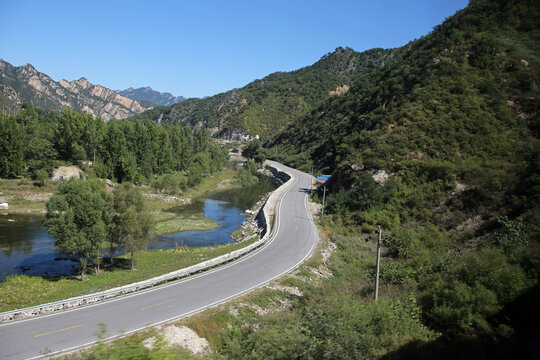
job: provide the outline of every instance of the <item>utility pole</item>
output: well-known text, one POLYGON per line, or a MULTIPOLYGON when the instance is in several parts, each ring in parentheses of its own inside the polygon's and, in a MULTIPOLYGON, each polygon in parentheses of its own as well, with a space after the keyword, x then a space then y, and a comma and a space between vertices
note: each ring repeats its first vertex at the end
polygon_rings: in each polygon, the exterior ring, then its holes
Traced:
POLYGON ((324 184, 323 189, 323 200, 322 209, 322 213, 321 217, 324 216, 325 199, 325 197, 326 187, 324 184))
POLYGON ((380 224, 378 227, 378 236, 377 249, 376 270, 375 285, 374 300, 377 301, 378 297, 379 276, 380 270, 380 260, 381 242, 381 238, 382 230, 380 224))

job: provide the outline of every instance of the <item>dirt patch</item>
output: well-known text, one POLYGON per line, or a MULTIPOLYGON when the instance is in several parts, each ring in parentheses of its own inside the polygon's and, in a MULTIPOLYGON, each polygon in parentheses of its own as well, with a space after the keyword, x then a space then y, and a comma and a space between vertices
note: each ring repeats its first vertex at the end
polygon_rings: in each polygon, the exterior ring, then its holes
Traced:
MULTIPOLYGON (((210 345, 206 339, 199 337, 197 333, 191 329, 185 326, 180 327, 173 325, 164 328, 163 333, 164 339, 169 347, 180 347, 189 351, 196 355, 207 355, 211 352, 210 345)), ((154 347, 157 341, 155 337, 151 337, 144 340, 141 344, 151 351, 154 347)))
POLYGON ((475 216, 467 219, 463 222, 457 226, 457 230, 461 230, 465 229, 472 230, 476 230, 480 228, 485 221, 484 221, 480 215, 475 216))
POLYGON ((329 271, 327 267, 323 265, 322 265, 317 268, 309 267, 307 267, 307 270, 314 274, 317 278, 328 278, 333 276, 333 274, 329 271))
POLYGON ((349 91, 350 88, 349 85, 344 84, 346 85, 337 86, 336 89, 329 92, 330 95, 340 95, 345 93, 349 91))
POLYGON ((78 179, 83 173, 81 169, 80 169, 76 166, 61 166, 54 170, 54 171, 52 175, 51 180, 56 181, 61 180, 65 180, 74 177, 78 179))
POLYGON ((309 200, 308 202, 308 206, 309 210, 313 217, 319 217, 321 213, 322 209, 322 204, 316 203, 309 200))
POLYGON ((43 201, 44 202, 49 200, 49 199, 52 195, 52 193, 35 193, 33 194, 24 194, 23 197, 26 200, 31 201, 35 201, 39 202, 43 201))
POLYGON ((5 196, 0 196, 0 203, 7 203, 14 199, 16 197, 12 195, 3 195, 5 196))
POLYGON ((289 294, 300 297, 303 296, 303 293, 298 287, 284 286, 277 284, 272 284, 265 286, 270 289, 277 290, 289 293, 289 294))
POLYGON ((269 307, 264 308, 258 305, 252 303, 248 303, 242 302, 234 306, 230 307, 229 313, 234 316, 239 316, 239 308, 246 308, 250 309, 260 316, 263 316, 273 312, 278 312, 292 309, 292 304, 286 299, 279 298, 275 298, 272 302, 269 307))
POLYGON ((327 265, 330 257, 337 248, 337 245, 334 243, 330 241, 328 241, 328 247, 325 248, 321 250, 321 254, 323 262, 323 263, 327 265))
POLYGON ((169 203, 178 203, 183 205, 186 204, 190 204, 191 202, 191 198, 182 198, 175 196, 163 194, 151 193, 143 193, 143 196, 149 199, 155 199, 169 203))

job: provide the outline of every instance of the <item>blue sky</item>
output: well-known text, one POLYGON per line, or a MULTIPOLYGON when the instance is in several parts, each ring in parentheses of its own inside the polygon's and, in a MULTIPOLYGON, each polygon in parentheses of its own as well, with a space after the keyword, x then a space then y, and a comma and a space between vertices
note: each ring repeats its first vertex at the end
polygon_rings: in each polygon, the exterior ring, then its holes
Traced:
POLYGON ((340 46, 362 51, 375 47, 390 48, 400 46, 429 33, 433 27, 468 4, 468 0, 324 0, 220 1, 216 0, 138 1, 90 0, 50 1, 0 0, 0 57, 16 66, 30 63, 57 81, 61 79, 75 80, 85 76, 90 82, 114 89, 148 86, 160 91, 167 91, 177 96, 198 97, 207 96, 243 86, 276 71, 289 71, 313 64, 322 56, 340 46))

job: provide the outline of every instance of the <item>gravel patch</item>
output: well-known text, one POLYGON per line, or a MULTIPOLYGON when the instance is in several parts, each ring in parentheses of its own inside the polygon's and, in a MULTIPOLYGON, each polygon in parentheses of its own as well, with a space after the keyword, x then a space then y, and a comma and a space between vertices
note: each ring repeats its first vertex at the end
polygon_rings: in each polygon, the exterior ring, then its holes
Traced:
POLYGON ((337 249, 337 245, 334 243, 330 241, 328 241, 328 247, 324 249, 321 250, 321 254, 323 262, 323 263, 327 265, 330 257, 335 251, 337 249))

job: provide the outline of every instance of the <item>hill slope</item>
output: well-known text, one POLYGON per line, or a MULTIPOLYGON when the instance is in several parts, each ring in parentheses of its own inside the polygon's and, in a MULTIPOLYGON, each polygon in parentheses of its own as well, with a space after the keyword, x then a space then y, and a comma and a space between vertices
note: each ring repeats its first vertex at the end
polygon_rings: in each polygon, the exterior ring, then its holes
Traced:
MULTIPOLYGON (((413 296, 422 310, 417 315, 427 327, 443 335, 428 347, 413 343, 387 358, 511 358, 512 351, 499 349, 512 345, 516 350, 527 351, 538 338, 538 323, 526 323, 515 305, 538 303, 538 281, 540 277, 540 68, 540 8, 537 1, 473 0, 469 6, 435 28, 431 34, 409 44, 403 52, 382 67, 364 76, 344 95, 329 99, 267 143, 271 156, 299 168, 332 174, 324 224, 331 227, 342 253, 334 270, 350 280, 335 283, 334 293, 353 297, 357 303, 364 301, 373 288, 356 289, 358 279, 373 279, 373 264, 358 237, 371 233, 381 224, 385 237, 381 274, 382 291, 387 298, 413 296)), ((328 347, 340 342, 341 337, 332 337, 320 337, 325 353, 333 353, 328 347)), ((329 297, 318 301, 332 309, 340 306, 341 300, 329 297)), ((329 325, 340 320, 330 311, 321 315, 329 325)), ((352 320, 341 327, 362 330, 352 320)), ((362 339, 360 332, 347 334, 348 339, 362 339)), ((390 339, 389 332, 376 335, 390 339)))
POLYGON ((89 113, 107 120, 111 118, 123 119, 146 110, 138 102, 122 96, 107 88, 92 84, 85 78, 70 82, 63 80, 56 82, 47 75, 38 71, 30 64, 18 67, 13 66, 0 58, 0 83, 14 89, 21 101, 40 109, 59 112, 63 107, 69 107, 77 111, 89 113))
POLYGON ((333 94, 345 93, 358 77, 382 65, 396 54, 396 50, 373 49, 362 53, 358 53, 348 48, 339 48, 334 52, 326 55, 313 65, 291 72, 278 72, 251 83, 240 89, 236 89, 204 99, 189 99, 162 111, 151 111, 138 117, 147 117, 156 121, 182 123, 197 127, 206 127, 213 133, 220 132, 223 137, 239 137, 244 133, 252 136, 274 134, 278 132, 317 103, 333 94))
POLYGON ((141 102, 145 102, 160 106, 170 106, 185 100, 187 99, 181 96, 176 97, 171 94, 167 92, 159 92, 154 90, 150 87, 142 87, 137 89, 131 88, 121 91, 117 91, 117 93, 125 97, 141 102))

